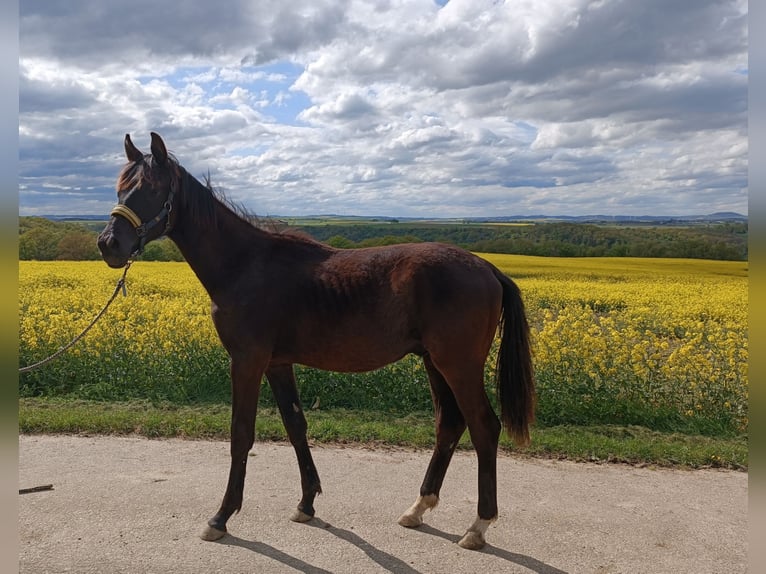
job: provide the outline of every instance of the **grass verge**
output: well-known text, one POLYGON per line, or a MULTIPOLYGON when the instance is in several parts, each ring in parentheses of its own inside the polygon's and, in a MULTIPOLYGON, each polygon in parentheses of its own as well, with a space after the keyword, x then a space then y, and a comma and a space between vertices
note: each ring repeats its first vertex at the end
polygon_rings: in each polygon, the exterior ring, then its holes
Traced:
MULTIPOLYGON (((748 469, 748 449, 746 437, 715 438, 656 432, 642 427, 601 426, 561 426, 533 429, 531 446, 521 449, 514 446, 504 435, 501 439, 501 450, 529 456, 596 462, 615 462, 662 467, 748 469)), ((229 439, 230 406, 223 404, 184 406, 137 401, 120 403, 57 399, 38 399, 24 398, 19 400, 19 432, 33 434, 135 434, 154 438, 229 439)), ((432 448, 434 442, 433 419, 431 413, 416 413, 404 416, 387 413, 334 409, 310 411, 307 415, 309 440, 321 443, 346 443, 413 448, 432 448)), ((260 408, 257 420, 257 436, 260 441, 279 441, 288 440, 278 413, 274 408, 260 408)), ((460 448, 471 448, 467 432, 460 442, 460 448)))

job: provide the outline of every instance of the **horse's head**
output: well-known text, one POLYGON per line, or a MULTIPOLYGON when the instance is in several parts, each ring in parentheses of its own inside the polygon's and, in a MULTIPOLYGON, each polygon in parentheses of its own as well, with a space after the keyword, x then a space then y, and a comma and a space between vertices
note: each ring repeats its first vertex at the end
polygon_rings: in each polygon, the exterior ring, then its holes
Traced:
POLYGON ((111 212, 109 222, 98 237, 98 247, 104 260, 110 267, 117 268, 124 266, 132 256, 141 252, 147 243, 167 233, 170 229, 174 198, 179 182, 179 170, 175 161, 169 155, 161 137, 152 131, 151 136, 151 154, 144 154, 135 147, 130 138, 129 134, 125 136, 124 145, 128 162, 120 174, 117 184, 118 203, 111 212))

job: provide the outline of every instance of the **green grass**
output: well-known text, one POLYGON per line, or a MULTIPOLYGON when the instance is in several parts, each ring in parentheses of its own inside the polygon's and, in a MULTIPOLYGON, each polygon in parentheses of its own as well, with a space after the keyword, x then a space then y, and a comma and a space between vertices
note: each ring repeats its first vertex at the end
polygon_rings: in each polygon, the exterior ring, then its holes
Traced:
MULTIPOLYGON (((501 439, 501 451, 527 456, 597 462, 615 462, 662 467, 748 469, 748 445, 745 437, 723 439, 674 433, 663 433, 636 426, 562 426, 532 429, 532 445, 523 449, 516 448, 504 435, 501 439)), ((219 403, 206 405, 184 406, 143 401, 121 402, 101 402, 65 399, 21 398, 19 402, 19 433, 138 435, 154 438, 229 439, 230 406, 219 403)), ((424 449, 432 449, 434 441, 433 420, 431 413, 423 412, 403 416, 387 413, 339 409, 321 410, 307 412, 309 439, 317 443, 343 443, 424 449)), ((258 441, 286 441, 287 437, 278 414, 273 407, 260 408, 256 424, 258 441)), ((461 440, 460 448, 471 448, 467 432, 461 440)))

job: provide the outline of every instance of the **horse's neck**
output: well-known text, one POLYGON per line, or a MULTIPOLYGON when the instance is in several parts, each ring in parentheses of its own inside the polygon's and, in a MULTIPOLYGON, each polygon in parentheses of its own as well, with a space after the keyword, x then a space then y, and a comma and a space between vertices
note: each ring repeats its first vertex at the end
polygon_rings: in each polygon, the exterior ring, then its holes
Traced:
POLYGON ((170 233, 170 237, 176 244, 186 260, 214 301, 217 294, 232 284, 235 275, 245 262, 253 263, 253 258, 267 252, 264 245, 269 241, 267 232, 256 229, 219 202, 216 202, 215 224, 203 227, 182 219, 178 228, 170 233))

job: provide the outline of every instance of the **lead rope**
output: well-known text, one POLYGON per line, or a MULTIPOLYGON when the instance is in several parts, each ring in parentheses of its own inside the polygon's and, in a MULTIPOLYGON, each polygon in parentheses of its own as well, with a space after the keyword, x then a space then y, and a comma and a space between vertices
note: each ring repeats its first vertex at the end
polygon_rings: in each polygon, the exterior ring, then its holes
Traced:
POLYGON ((19 368, 19 373, 24 373, 35 369, 44 365, 53 360, 66 351, 79 341, 90 330, 106 311, 121 290, 125 297, 127 294, 125 284, 126 274, 132 263, 132 260, 128 260, 123 272, 122 276, 117 283, 114 291, 107 303, 86 328, 69 343, 58 350, 50 356, 36 363, 25 367, 19 368))

